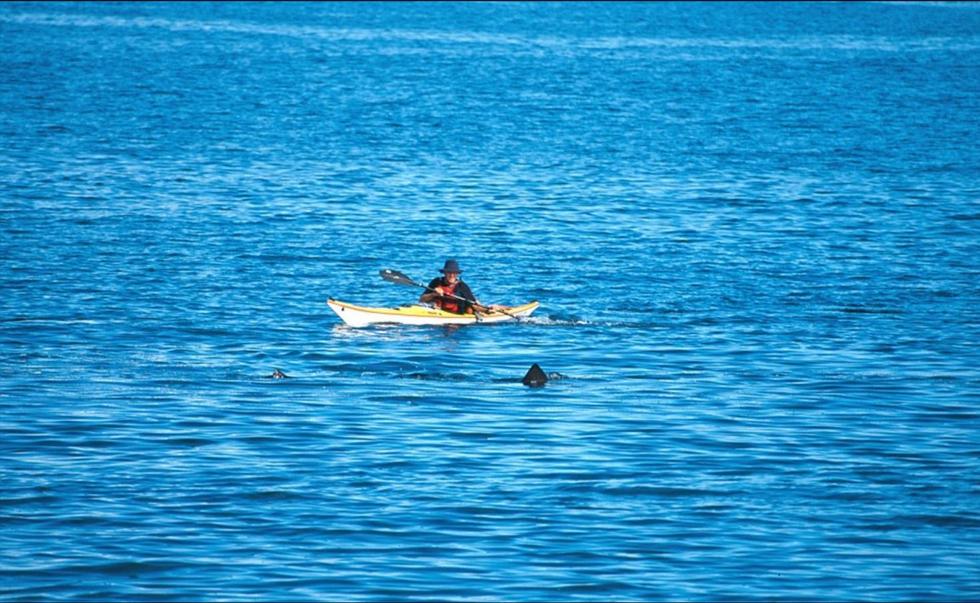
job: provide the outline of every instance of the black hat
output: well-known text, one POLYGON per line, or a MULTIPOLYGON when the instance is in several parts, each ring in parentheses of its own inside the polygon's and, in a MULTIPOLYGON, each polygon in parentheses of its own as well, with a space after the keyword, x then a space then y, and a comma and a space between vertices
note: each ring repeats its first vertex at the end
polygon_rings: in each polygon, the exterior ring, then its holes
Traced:
POLYGON ((462 271, 459 267, 458 262, 454 259, 447 259, 443 267, 440 271, 445 274, 450 272, 457 273, 461 273, 462 271))

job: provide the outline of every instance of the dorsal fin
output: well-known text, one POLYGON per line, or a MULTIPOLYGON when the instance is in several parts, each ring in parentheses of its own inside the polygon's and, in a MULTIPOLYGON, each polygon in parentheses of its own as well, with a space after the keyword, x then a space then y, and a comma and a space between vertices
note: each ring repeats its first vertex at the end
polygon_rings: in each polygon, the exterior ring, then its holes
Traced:
POLYGON ((548 378, 546 374, 536 362, 530 368, 522 380, 522 382, 525 386, 532 387, 540 387, 546 384, 548 380, 548 378))

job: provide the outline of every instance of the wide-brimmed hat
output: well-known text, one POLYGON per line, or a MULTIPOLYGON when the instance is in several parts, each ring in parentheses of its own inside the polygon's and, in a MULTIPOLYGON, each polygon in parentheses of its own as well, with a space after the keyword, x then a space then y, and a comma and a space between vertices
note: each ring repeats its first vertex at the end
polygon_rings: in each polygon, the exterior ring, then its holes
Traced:
POLYGON ((445 274, 446 273, 463 273, 455 259, 450 259, 445 261, 444 267, 440 271, 445 274))

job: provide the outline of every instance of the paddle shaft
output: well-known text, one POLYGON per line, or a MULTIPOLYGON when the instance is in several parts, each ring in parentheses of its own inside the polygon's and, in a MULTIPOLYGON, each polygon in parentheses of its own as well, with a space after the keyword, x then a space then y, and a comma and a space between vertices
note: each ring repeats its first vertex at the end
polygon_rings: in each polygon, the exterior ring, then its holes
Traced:
MULTIPOLYGON (((470 300, 453 294, 441 293, 430 287, 414 280, 400 272, 389 270, 383 270, 379 272, 383 279, 400 284, 416 286, 430 292, 436 293, 442 296, 465 302, 475 306, 485 307, 470 300)), ((502 309, 498 309, 498 311, 520 322, 521 318, 502 309)))

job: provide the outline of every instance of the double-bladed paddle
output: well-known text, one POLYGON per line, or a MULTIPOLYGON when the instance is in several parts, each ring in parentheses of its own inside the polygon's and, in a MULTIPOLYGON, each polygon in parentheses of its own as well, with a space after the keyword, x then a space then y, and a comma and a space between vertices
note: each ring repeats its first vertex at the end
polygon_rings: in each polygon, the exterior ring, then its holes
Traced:
MULTIPOLYGON (((386 281, 398 284, 418 287, 434 293, 435 290, 417 281, 398 271, 387 269, 380 270, 380 276, 386 281)), ((473 301, 456 295, 444 293, 440 295, 478 306, 473 301)), ((521 322, 521 317, 510 313, 505 310, 499 308, 496 310, 521 322)))

